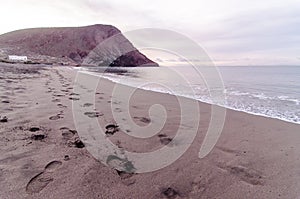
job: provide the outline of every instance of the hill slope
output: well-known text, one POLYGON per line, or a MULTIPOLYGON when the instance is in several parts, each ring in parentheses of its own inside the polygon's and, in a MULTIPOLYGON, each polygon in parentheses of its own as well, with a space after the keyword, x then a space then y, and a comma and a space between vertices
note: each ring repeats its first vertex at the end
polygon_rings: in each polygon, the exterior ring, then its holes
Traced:
POLYGON ((79 27, 53 28, 39 28, 19 30, 0 35, 0 53, 4 56, 15 54, 16 55, 24 55, 29 57, 29 59, 42 62, 69 62, 75 64, 82 64, 83 62, 86 64, 118 66, 139 66, 143 65, 150 66, 158 66, 158 65, 139 52, 121 33, 118 29, 110 25, 91 25, 93 26, 79 27), (100 49, 98 45, 104 42, 111 44, 109 45, 100 45, 101 53, 97 52, 94 49, 100 49), (90 53, 94 50, 96 53, 90 53))

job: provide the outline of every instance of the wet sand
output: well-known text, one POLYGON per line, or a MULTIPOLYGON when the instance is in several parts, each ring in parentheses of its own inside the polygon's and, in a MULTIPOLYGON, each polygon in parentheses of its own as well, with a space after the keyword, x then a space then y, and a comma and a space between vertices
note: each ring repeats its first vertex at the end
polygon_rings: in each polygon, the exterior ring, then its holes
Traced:
MULTIPOLYGON (((203 159, 198 159, 198 154, 210 121, 211 109, 210 105, 199 102, 200 113, 199 128, 197 136, 192 144, 180 159, 169 166, 153 172, 138 174, 128 174, 108 167, 95 159, 87 150, 87 145, 76 130, 72 110, 72 102, 79 101, 83 97, 73 91, 76 70, 68 67, 44 67, 25 65, 0 64, 0 181, 0 198, 197 198, 298 198, 300 194, 300 125, 293 124, 274 119, 257 116, 235 111, 228 110, 223 131, 217 144, 211 153, 203 159)), ((145 126, 152 122, 148 112, 151 105, 160 104, 166 107, 167 120, 162 130, 149 139, 140 139, 130 137, 123 132, 131 128, 115 131, 114 125, 122 126, 122 121, 115 122, 113 114, 124 111, 124 105, 121 100, 111 97, 115 84, 107 80, 101 80, 101 85, 95 93, 95 104, 82 101, 82 106, 89 107, 94 105, 96 110, 84 113, 85 117, 92 120, 97 118, 102 128, 109 127, 109 138, 114 144, 127 151, 141 152, 154 151, 171 143, 179 127, 181 113, 177 98, 171 95, 141 90, 137 90, 130 101, 129 106, 132 121, 141 126, 145 126)), ((125 123, 131 118, 122 118, 125 123)))

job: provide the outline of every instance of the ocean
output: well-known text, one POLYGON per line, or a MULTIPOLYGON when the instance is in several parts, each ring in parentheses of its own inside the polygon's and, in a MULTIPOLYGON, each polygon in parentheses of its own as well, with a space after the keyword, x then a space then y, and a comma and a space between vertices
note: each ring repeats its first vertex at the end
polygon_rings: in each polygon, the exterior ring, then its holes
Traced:
POLYGON ((300 66, 228 66, 216 67, 216 69, 206 73, 205 68, 188 66, 162 66, 157 68, 153 67, 122 68, 115 71, 104 72, 99 72, 99 68, 89 68, 88 71, 92 73, 115 82, 138 88, 192 98, 203 102, 220 105, 230 109, 246 112, 252 114, 273 118, 300 124, 300 66), (215 95, 213 94, 215 90, 222 90, 222 94, 223 100, 215 100, 215 95))

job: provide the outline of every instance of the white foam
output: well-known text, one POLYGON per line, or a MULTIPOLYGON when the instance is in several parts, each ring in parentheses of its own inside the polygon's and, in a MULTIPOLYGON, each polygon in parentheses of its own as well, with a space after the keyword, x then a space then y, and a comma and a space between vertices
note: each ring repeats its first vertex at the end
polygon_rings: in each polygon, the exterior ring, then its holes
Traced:
MULTIPOLYGON (((180 96, 197 100, 205 103, 212 104, 224 107, 233 110, 247 113, 260 116, 277 119, 292 123, 300 124, 300 111, 298 116, 296 113, 287 111, 284 113, 275 110, 271 110, 270 107, 262 106, 261 107, 252 105, 252 106, 243 103, 229 102, 228 101, 224 104, 214 103, 208 95, 202 95, 203 92, 208 92, 207 88, 202 88, 195 86, 194 87, 195 90, 201 91, 200 94, 195 95, 191 94, 183 94, 178 92, 176 93, 167 89, 160 88, 151 86, 141 87, 141 89, 146 90, 162 93, 170 94, 180 96)), ((288 101, 293 102, 297 105, 299 105, 300 101, 299 99, 294 99, 287 96, 270 97, 263 93, 250 94, 249 92, 233 91, 224 90, 227 95, 227 99, 232 96, 251 96, 260 100, 275 100, 273 99, 288 101)), ((105 75, 93 72, 89 72, 85 70, 80 71, 86 73, 93 75, 102 77, 115 83, 120 83, 127 86, 133 87, 137 87, 138 84, 132 83, 135 81, 128 81, 124 82, 117 76, 119 75, 105 73, 105 75)))

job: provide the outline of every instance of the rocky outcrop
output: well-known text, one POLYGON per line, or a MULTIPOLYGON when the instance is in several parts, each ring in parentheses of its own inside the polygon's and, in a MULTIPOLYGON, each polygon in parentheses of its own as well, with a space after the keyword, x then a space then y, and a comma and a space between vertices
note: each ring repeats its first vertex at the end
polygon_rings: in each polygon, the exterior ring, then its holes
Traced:
POLYGON ((0 35, 0 47, 2 56, 11 54, 28 56, 32 60, 43 60, 49 62, 71 62, 75 64, 82 64, 110 66, 122 66, 126 67, 133 66, 158 66, 158 65, 139 52, 122 34, 118 29, 110 25, 91 25, 93 26, 79 27, 53 28, 39 28, 19 30, 0 35))

